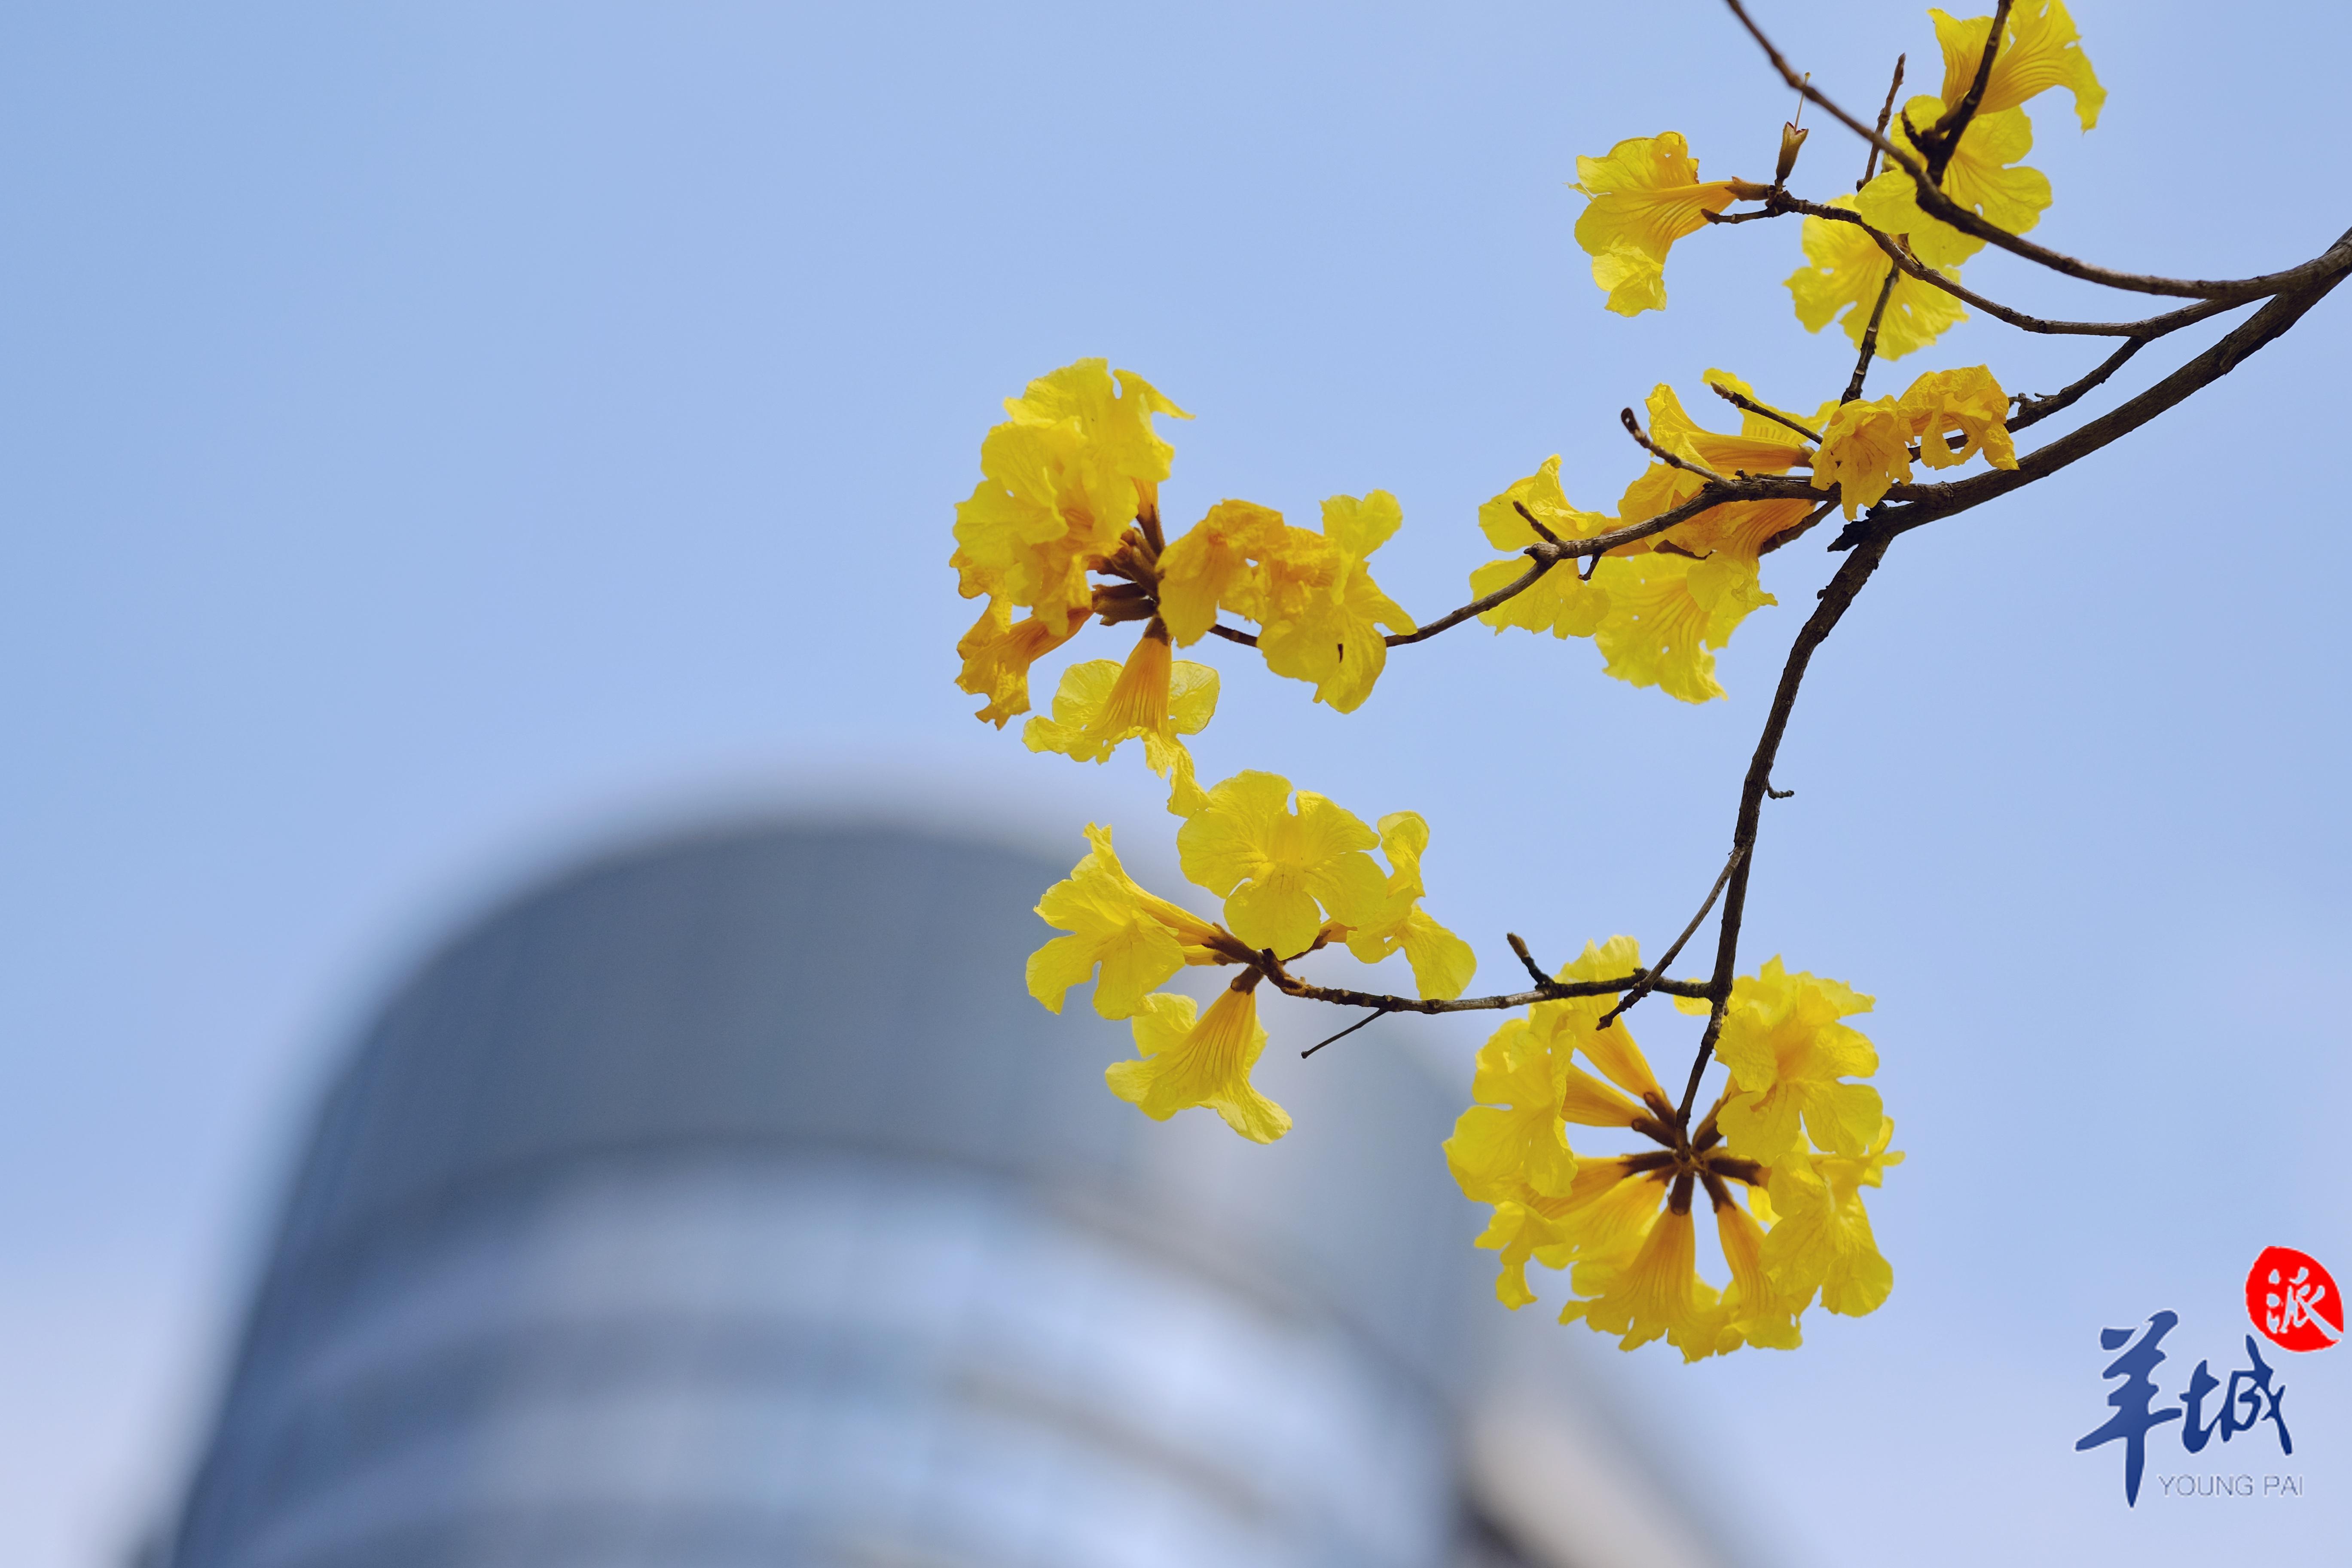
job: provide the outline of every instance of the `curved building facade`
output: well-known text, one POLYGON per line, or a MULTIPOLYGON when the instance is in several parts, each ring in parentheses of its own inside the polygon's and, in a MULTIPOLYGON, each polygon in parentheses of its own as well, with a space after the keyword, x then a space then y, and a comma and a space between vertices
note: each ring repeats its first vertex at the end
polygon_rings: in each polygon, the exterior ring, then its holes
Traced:
POLYGON ((1046 932, 1029 908, 1066 867, 1016 850, 887 828, 775 823, 683 838, 598 860, 495 911, 425 963, 386 1003, 331 1090, 295 1182, 219 1410, 165 1560, 179 1568, 723 1568, 779 1563, 894 1568, 1435 1568, 1464 1549, 1456 1427, 1485 1274, 1438 1150, 1456 1107, 1403 1053, 1360 1037, 1348 1057, 1261 1069, 1299 1125, 1276 1146, 1245 1144, 1202 1111, 1155 1125, 1104 1090, 1102 1066, 1131 1053, 1127 1030, 1075 1004, 1057 1018, 1025 995, 1022 962, 1046 932))

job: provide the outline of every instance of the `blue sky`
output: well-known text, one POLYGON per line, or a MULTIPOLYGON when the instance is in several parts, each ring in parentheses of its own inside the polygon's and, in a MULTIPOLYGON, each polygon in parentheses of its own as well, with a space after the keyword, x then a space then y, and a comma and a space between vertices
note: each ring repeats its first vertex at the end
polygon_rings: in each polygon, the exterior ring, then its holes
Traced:
MULTIPOLYGON (((971 612, 950 589, 946 530, 1000 398, 1082 354, 1136 368, 1187 406, 1166 509, 1179 523, 1230 495, 1311 517, 1321 497, 1385 487, 1404 504, 1381 584, 1424 616, 1462 599, 1477 504, 1556 451, 1575 500, 1604 509, 1640 466, 1614 411, 1718 364, 1796 404, 1842 384, 1850 351, 1799 330, 1780 281, 1799 260, 1793 226, 1753 224, 1678 247, 1665 315, 1609 316, 1571 241, 1573 156, 1679 128, 1710 173, 1766 176, 1789 99, 1715 4, 1639 5, 752 6, 12 7, 0 19, 0 185, 13 220, 0 270, 0 1557, 46 1568, 104 1562, 170 1487, 293 1124, 348 1026, 420 942, 521 872, 619 829, 714 803, 852 787, 933 799, 954 788, 1069 837, 1091 816, 1146 842, 1170 826, 1134 764, 1079 768, 971 722, 947 651, 971 612)), ((1710 1436, 1688 1461, 1808 1563, 2123 1552, 2161 1563, 2339 1540, 2352 1524, 2352 1381, 2324 1352, 2290 1366, 2305 1500, 2120 1510, 2110 1458, 2069 1451, 2104 1413, 2095 1331, 2173 1307, 2192 1356, 2231 1354, 2243 1268, 2273 1241, 2352 1265, 2336 1138, 2344 1094, 2345 656, 2333 590, 2350 566, 2336 478, 2347 297, 2168 420, 2021 496, 1905 540, 1815 667, 1759 850, 1748 945, 1874 993, 1882 1085, 1910 1158, 1875 1205, 1897 1291, 1873 1319, 1823 1323, 1799 1355, 1622 1368, 1637 1394, 1710 1436)), ((1809 542, 1769 563, 1780 606, 1752 617, 1721 661, 1730 700, 1696 709, 1603 679, 1591 647, 1464 631, 1402 654, 1364 710, 1339 717, 1232 650, 1203 773, 1272 767, 1369 816, 1410 806, 1432 819, 1432 906, 1507 973, 1506 929, 1555 954, 1621 929, 1663 942, 1712 877, 1774 668, 1830 561, 1809 542)), ((2352 17, 2336 6, 2243 4, 2218 28, 2189 5, 2081 0, 2075 14, 2112 99, 2087 138, 2057 96, 2033 108, 2055 203, 2036 237, 2118 266, 2231 277, 2315 255, 2352 217, 2327 190, 2352 17)), ((1932 87, 1932 32, 1911 6, 1762 4, 1759 11, 1834 91, 1874 105, 1898 49, 1932 87)), ((2054 389, 2096 354, 1974 321, 1890 374, 1988 362, 2011 389, 2054 389)), ((2130 309, 1998 257, 1970 266, 1978 288, 2058 314, 2130 309)), ((1860 173, 1856 144, 1821 128, 1797 183, 1826 195, 1860 173)), ((1662 1015, 1637 1031, 1672 1056, 1683 1025, 1662 1015)), ((1466 1060, 1473 1027, 1432 1036, 1466 1060)))

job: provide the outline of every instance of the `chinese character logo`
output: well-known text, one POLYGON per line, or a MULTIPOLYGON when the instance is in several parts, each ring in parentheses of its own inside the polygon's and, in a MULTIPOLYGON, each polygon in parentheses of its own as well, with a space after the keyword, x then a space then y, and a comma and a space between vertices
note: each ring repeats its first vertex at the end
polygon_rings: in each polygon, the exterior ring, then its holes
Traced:
POLYGON ((2270 1247, 2259 1255, 2246 1280, 2247 1309, 2253 1326, 2278 1346, 2293 1352, 2318 1351, 2336 1344, 2344 1331, 2343 1300, 2331 1276, 2314 1258, 2290 1247, 2270 1247))
POLYGON ((2178 1433, 2183 1449, 2200 1454, 2216 1435, 2224 1442, 2269 1422, 2282 1455, 2293 1455, 2293 1441, 2283 1413, 2285 1385, 2273 1382, 2273 1368, 2261 1358, 2252 1334, 2243 1337, 2248 1367, 2231 1371, 2225 1381, 2213 1375, 2210 1362, 2200 1360, 2183 1392, 2159 1407, 2160 1391, 2152 1373, 2168 1357, 2161 1342, 2179 1324, 2178 1313, 2164 1310, 2152 1315, 2144 1330, 2102 1329, 2098 1336, 2103 1352, 2123 1352, 2103 1370, 2103 1377, 2119 1382, 2106 1398, 2115 1414, 2075 1443, 2076 1451, 2087 1451, 2114 1442, 2123 1443, 2124 1491, 2128 1506, 2135 1506, 2140 1492, 2149 1436, 2170 1422, 2182 1422, 2178 1433), (2224 1395, 2211 1420, 2205 1419, 2206 1402, 2219 1389, 2224 1395))

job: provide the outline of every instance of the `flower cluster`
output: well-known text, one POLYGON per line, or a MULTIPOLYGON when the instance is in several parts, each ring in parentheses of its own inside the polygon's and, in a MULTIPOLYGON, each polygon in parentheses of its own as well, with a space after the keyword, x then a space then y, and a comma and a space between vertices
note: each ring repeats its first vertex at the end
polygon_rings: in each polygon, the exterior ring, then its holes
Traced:
POLYGON ((1109 1089, 1155 1120, 1202 1107, 1257 1143, 1283 1137, 1291 1118, 1253 1081, 1265 1041, 1260 991, 1386 1014, 1485 1008, 1508 1015, 1477 1054, 1473 1097, 1444 1150, 1463 1193, 1494 1210, 1480 1246, 1501 1254, 1496 1294, 1514 1309, 1533 1300, 1528 1263, 1568 1271, 1563 1313, 1633 1347, 1663 1338, 1694 1361, 1745 1346, 1795 1347, 1805 1312, 1870 1313, 1892 1287, 1863 1198, 1896 1163, 1871 1042, 1846 1022, 1873 1004, 1841 983, 1769 963, 1736 974, 1748 861, 1797 683, 1895 536, 2035 477, 1917 482, 1917 468, 2019 469, 2009 395, 1988 365, 1931 370, 1898 395, 1864 395, 1872 363, 1924 349, 1965 318, 1958 274, 1987 241, 2082 279, 2208 301, 2131 324, 2045 323, 1971 292, 1966 298, 2002 321, 2121 340, 2109 360, 2014 423, 2062 411, 2150 341, 2317 265, 2224 286, 2110 273, 2020 238, 2051 205, 2024 105, 2062 88, 2088 132, 2105 98, 2062 0, 2022 0, 1993 17, 1930 13, 1944 67, 1937 92, 1898 104, 1900 61, 1878 135, 1765 45, 1786 82, 1864 135, 1869 159, 1851 194, 1810 202, 1788 188, 1809 132, 1785 124, 1771 183, 1703 178, 1685 136, 1665 131, 1578 160, 1576 237, 1613 313, 1664 310, 1672 247, 1710 225, 1801 216, 1804 264, 1785 281, 1807 331, 1839 322, 1860 353, 1840 395, 1779 406, 1719 368, 1703 384, 1740 411, 1736 431, 1702 425, 1667 384, 1622 417, 1647 457, 1607 511, 1573 503, 1554 455, 1478 507, 1475 523, 1496 555, 1469 573, 1470 602, 1423 626, 1374 580, 1370 561, 1403 522, 1396 496, 1380 489, 1327 499, 1311 530, 1253 501, 1225 499, 1172 534, 1160 508, 1173 454, 1154 421, 1191 416, 1135 374, 1086 359, 1034 381, 981 443, 981 483, 957 510, 952 563, 962 595, 987 606, 961 644, 959 684, 997 727, 1029 710, 1031 670, 1092 621, 1140 628, 1126 656, 1071 661, 1022 736, 1030 750, 1103 763, 1131 741, 1167 787, 1182 876, 1222 904, 1213 920, 1146 889, 1123 868, 1107 828, 1088 826, 1089 853, 1035 907, 1056 933, 1028 962, 1030 992, 1054 1012, 1081 985, 1102 1017, 1129 1021, 1135 1054, 1106 1069, 1109 1089), (1343 714, 1365 705, 1394 649, 1466 622, 1591 641, 1609 677, 1693 704, 1724 696, 1714 657, 1755 611, 1779 603, 1763 586, 1763 559, 1837 511, 1849 522, 1832 546, 1848 552, 1811 601, 1745 778, 1730 859, 1671 959, 1722 900, 1716 968, 1702 981, 1644 969, 1632 938, 1594 944, 1550 978, 1514 935, 1535 989, 1465 998, 1476 957, 1423 909, 1429 825, 1411 811, 1367 821, 1274 773, 1244 769, 1203 788, 1188 743, 1215 715, 1219 672, 1177 655, 1220 637, 1343 714), (1680 1098, 1669 1095, 1622 1020, 1653 990, 1707 1019, 1680 1098), (1368 966, 1404 959, 1416 996, 1316 984, 1290 966, 1340 949, 1368 966), (1165 989, 1188 966, 1233 972, 1207 1005, 1165 989), (1568 1129, 1619 1129, 1642 1142, 1617 1150, 1572 1147, 1568 1129), (1693 1211, 1705 1192, 1715 1241, 1703 1247, 1693 1211))
POLYGON ((987 610, 959 645, 961 689, 989 700, 977 716, 999 726, 1030 709, 1029 669, 1097 616, 1107 626, 1139 620, 1142 634, 1124 662, 1098 658, 1066 668, 1047 717, 1033 718, 1023 732, 1028 748, 1100 763, 1129 740, 1140 740, 1149 767, 1172 783, 1171 808, 1186 812, 1201 796, 1183 740, 1210 722, 1219 694, 1215 670, 1172 656, 1210 634, 1225 610, 1259 625, 1254 639, 1273 672, 1312 683, 1316 700, 1350 712, 1366 700, 1386 664, 1385 633, 1411 633, 1415 623, 1372 579, 1368 558, 1402 526, 1401 507, 1385 490, 1325 500, 1319 532, 1287 525, 1278 512, 1246 501, 1223 500, 1172 543, 1164 537, 1158 486, 1169 475, 1173 448, 1155 432, 1154 415, 1191 417, 1140 377, 1092 358, 1035 379, 981 445, 982 482, 958 509, 952 564, 964 597, 988 596, 987 610))
MULTIPOLYGON (((2084 132, 2095 126, 2105 98, 2062 0, 2026 0, 2012 9, 1981 97, 1949 153, 1938 188, 1958 205, 2013 234, 2032 229, 2053 200, 2048 178, 2020 162, 2032 148, 2032 128, 2021 105, 2051 88, 2068 89, 2084 132)), ((1575 230, 1611 310, 1628 315, 1664 308, 1664 266, 1673 243, 1694 233, 1737 200, 1767 198, 1776 188, 1738 179, 1705 183, 1681 133, 1622 141, 1603 158, 1580 157, 1577 188, 1591 198, 1575 230)), ((1797 315, 1808 331, 1818 331, 1838 318, 1858 347, 1874 321, 1893 262, 1867 229, 1837 219, 1808 216, 1801 236, 1807 264, 1787 279, 1797 315)), ((1856 193, 1827 203, 1897 238, 1917 263, 1957 283, 1959 267, 1986 243, 1922 211, 1913 174, 1890 165, 1856 193)), ((1930 10, 1945 70, 1939 93, 1909 99, 1888 126, 1894 142, 1924 163, 1939 126, 1968 97, 1990 32, 1990 16, 1959 19, 1930 10)), ((1880 321, 1877 353, 1892 360, 1927 344, 1967 315, 1957 299, 1917 278, 1897 278, 1880 321)))
MULTIPOLYGON (((1691 1361, 1748 1345, 1793 1349, 1811 1305, 1853 1316, 1875 1310, 1891 1289, 1891 1270, 1878 1251, 1859 1192, 1901 1159, 1875 1089, 1850 1080, 1874 1073, 1877 1057, 1866 1038, 1839 1020, 1872 1005, 1837 982, 1786 972, 1777 958, 1736 982, 1716 1048, 1729 1078, 1715 1105, 1688 1132, 1624 1024, 1607 1016, 1609 995, 1547 1002, 1502 1026, 1479 1051, 1473 1096, 1444 1151, 1465 1195, 1495 1209, 1479 1246, 1501 1253, 1497 1297, 1514 1310, 1537 1299, 1525 1276, 1528 1261, 1570 1270, 1570 1297, 1560 1316, 1619 1336, 1627 1350, 1664 1336, 1691 1361), (1630 1129, 1656 1145, 1647 1152, 1580 1157, 1566 1139, 1568 1125, 1630 1129), (1718 1289, 1699 1273, 1693 1204, 1706 1191, 1728 1279, 1718 1289)), ((1622 935, 1588 948, 1559 978, 1598 981, 1639 969, 1638 946, 1622 935)), ((1678 1005, 1706 1013, 1705 1000, 1678 1005)))
POLYGON ((1213 1109, 1246 1139, 1271 1142, 1289 1129, 1289 1116, 1255 1088, 1249 1077, 1266 1037, 1257 1020, 1255 992, 1271 968, 1338 942, 1368 964, 1403 952, 1423 996, 1451 999, 1465 989, 1476 968, 1470 947, 1422 910, 1421 859, 1430 839, 1426 823, 1412 812, 1382 816, 1377 830, 1320 795, 1294 791, 1287 778, 1244 771, 1204 791, 1177 836, 1184 877, 1223 900, 1223 922, 1209 921, 1143 889, 1121 867, 1107 828, 1087 827, 1090 850, 1066 879, 1047 891, 1035 912, 1063 932, 1034 953, 1026 968, 1029 991, 1049 1010, 1059 1012, 1071 987, 1094 981, 1094 1006, 1106 1018, 1130 1018, 1140 1059, 1113 1064, 1106 1076, 1112 1091, 1159 1121, 1194 1105, 1213 1109), (1244 965, 1244 971, 1197 1017, 1192 999, 1157 991, 1187 965, 1244 965))

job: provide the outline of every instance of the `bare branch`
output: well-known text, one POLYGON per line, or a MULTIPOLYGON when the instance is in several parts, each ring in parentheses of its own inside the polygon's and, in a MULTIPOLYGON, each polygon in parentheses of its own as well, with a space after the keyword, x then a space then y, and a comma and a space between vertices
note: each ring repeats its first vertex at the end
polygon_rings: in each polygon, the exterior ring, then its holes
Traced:
POLYGON ((1881 323, 1899 273, 1890 266, 1868 321, 1860 346, 1856 364, 1842 399, 1842 403, 1851 403, 1861 398, 1868 369, 1875 354, 1881 323))
POLYGON ((1960 140, 1980 107, 2007 26, 2013 0, 1998 0, 1973 80, 1958 104, 1951 106, 1923 136, 1915 135, 1914 140, 1925 153, 1927 182, 1939 187, 1960 140))
POLYGON ((1538 986, 1549 984, 1552 979, 1534 959, 1525 941, 1516 933, 1507 933, 1507 941, 1531 977, 1538 986))
POLYGON ((2045 396, 2024 395, 2016 397, 2020 411, 2007 421, 2007 428, 2013 433, 2063 410, 2105 382, 2147 344, 2148 339, 2135 338, 2126 340, 2088 374, 2055 394, 2045 396))
POLYGON ((1788 655, 1765 726, 1753 754, 1741 793, 1725 892, 1717 960, 1706 991, 1713 1006, 1677 1113, 1677 1125, 1687 1126, 1698 1087, 1715 1047, 1729 1001, 1737 966, 1739 935, 1761 810, 1774 761, 1812 653, 1829 635, 1885 554, 1892 534, 1866 540, 1850 554, 1820 595, 1820 602, 1797 636, 1788 655))
POLYGON ((1869 150, 1864 176, 1856 182, 1855 189, 1858 194, 1874 176, 1879 153, 1875 138, 1884 136, 1892 114, 1895 100, 1904 80, 1906 55, 1898 55, 1886 97, 1878 116, 1874 139, 1869 150))
POLYGON ((1366 1026, 1370 1024, 1387 1015, 1387 1009, 1375 1009, 1363 1018, 1300 1052, 1301 1060, 1309 1058, 1326 1047, 1366 1026))
POLYGON ((1633 410, 1628 406, 1621 410, 1621 422, 1633 439, 1659 460, 1673 468, 1696 475, 1714 485, 1729 485, 1732 481, 1705 467, 1682 458, 1667 451, 1643 432, 1633 410))
MULTIPOLYGON (((1508 1010, 1549 1001, 1615 994, 1637 984, 1643 976, 1633 975, 1601 981, 1547 981, 1542 986, 1519 993, 1449 1000, 1410 997, 1316 985, 1289 973, 1280 962, 1262 954, 1256 964, 1279 991, 1292 997, 1348 1006, 1431 1015, 1472 1011, 1508 1010)), ((1709 983, 1664 979, 1654 982, 1651 989, 1669 994, 1705 998, 1708 994, 1709 983)))
POLYGON ((1718 396, 1745 411, 1756 414, 1805 437, 1818 445, 1823 439, 1821 435, 1787 415, 1768 406, 1719 383, 1709 381, 1705 384, 1718 396))
POLYGON ((1845 528, 1829 548, 1845 549, 1872 535, 1892 536, 1969 509, 2050 475, 2128 434, 2230 372, 2291 327, 2352 271, 2352 230, 2325 254, 2332 268, 2308 287, 2274 298, 2211 346, 2137 396, 2021 458, 2016 468, 1994 469, 1946 484, 1891 486, 1885 504, 1845 528))
POLYGON ((1809 78, 1796 70, 1749 16, 1740 0, 1725 1, 1789 84, 1876 148, 1889 162, 1913 176, 1921 210, 1950 226, 2057 272, 2120 290, 2192 299, 2239 302, 2276 294, 2309 282, 2316 276, 2316 261, 2273 274, 2235 280, 2190 280, 2119 271, 2093 265, 2030 242, 1992 224, 1951 199, 1931 181, 1920 162, 1876 130, 1867 126, 1810 83, 1809 78))
POLYGON ((1671 965, 1715 905, 1738 864, 1748 851, 1745 846, 1736 846, 1701 906, 1666 952, 1641 973, 1641 983, 1626 993, 1595 1025, 1595 1030, 1607 1027, 1616 1017, 1634 1005, 1655 988, 1656 979, 1671 965))

